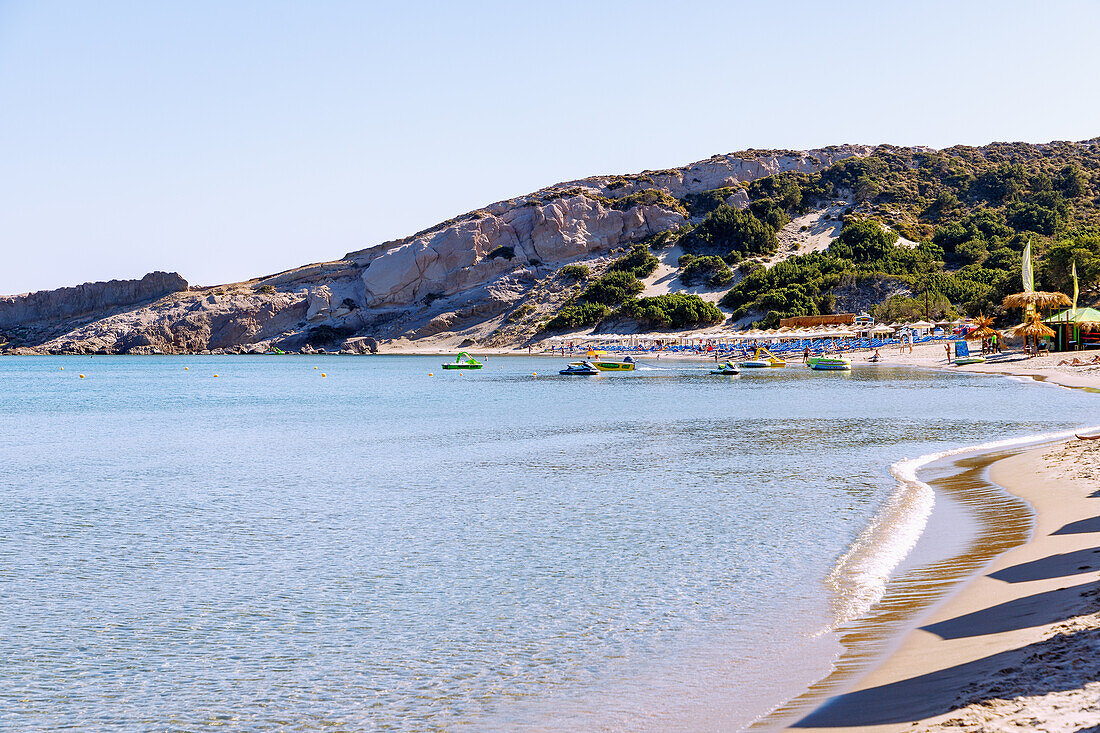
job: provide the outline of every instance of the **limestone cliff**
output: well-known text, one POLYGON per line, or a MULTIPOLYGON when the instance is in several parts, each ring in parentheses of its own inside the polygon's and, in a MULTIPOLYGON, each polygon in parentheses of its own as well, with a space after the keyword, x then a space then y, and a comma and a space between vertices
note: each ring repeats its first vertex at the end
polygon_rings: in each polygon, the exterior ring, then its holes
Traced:
POLYGON ((494 203, 411 236, 354 252, 337 261, 318 263, 239 284, 188 291, 182 278, 157 272, 131 283, 99 283, 0 300, 0 335, 20 329, 23 344, 35 350, 56 353, 170 353, 212 350, 261 351, 272 345, 288 348, 344 348, 363 335, 381 340, 442 338, 482 340, 499 332, 504 322, 515 323, 520 306, 529 314, 543 302, 560 302, 569 289, 553 279, 560 265, 579 260, 598 262, 618 249, 687 223, 686 211, 678 200, 688 195, 750 181, 784 171, 814 172, 845 158, 868 155, 872 147, 842 146, 804 152, 753 151, 713 157, 681 168, 622 176, 600 176, 557 184, 523 197, 494 203))
POLYGON ((13 296, 0 296, 0 328, 12 327, 30 323, 43 323, 68 319, 100 313, 120 307, 133 306, 161 297, 170 293, 186 290, 189 283, 176 273, 154 272, 146 275, 141 280, 113 280, 106 282, 87 283, 77 286, 13 296))

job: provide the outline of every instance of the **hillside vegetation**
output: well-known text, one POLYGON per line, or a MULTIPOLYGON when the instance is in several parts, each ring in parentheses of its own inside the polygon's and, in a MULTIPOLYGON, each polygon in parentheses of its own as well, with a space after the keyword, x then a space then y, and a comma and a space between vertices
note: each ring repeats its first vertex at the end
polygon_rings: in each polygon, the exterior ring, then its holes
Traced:
POLYGON ((894 293, 872 307, 880 321, 987 313, 1006 319, 999 306, 1005 295, 1018 291, 1022 249, 1031 240, 1038 289, 1071 291, 1070 265, 1076 261, 1084 303, 1097 298, 1100 286, 1100 139, 1078 143, 1061 142, 1043 145, 998 143, 978 148, 961 146, 940 150, 880 146, 866 156, 845 159, 816 173, 786 172, 734 186, 718 188, 677 199, 652 189, 630 195, 689 214, 690 224, 654 236, 593 283, 546 325, 552 329, 591 326, 608 317, 630 317, 667 327, 716 323, 725 316, 712 307, 704 308, 693 297, 686 318, 653 317, 655 305, 637 299, 647 267, 654 267, 644 248, 682 247, 679 278, 684 285, 734 283, 719 303, 733 318, 773 328, 782 317, 832 313, 838 308, 837 291, 882 291, 875 287, 889 281, 894 293), (778 250, 777 232, 797 216, 820 210, 844 200, 840 213, 841 234, 825 251, 787 257, 769 268, 762 263, 778 250))
POLYGON ((781 317, 830 313, 837 303, 831 291, 843 281, 894 279, 909 283, 911 295, 890 297, 875 308, 880 320, 962 314, 997 313, 1004 295, 1019 291, 1022 248, 1032 240, 1038 288, 1060 290, 1070 289, 1070 263, 1076 260, 1083 292, 1093 297, 1100 282, 1100 216, 1096 185, 1100 177, 1100 146, 1095 142, 1041 145, 997 144, 980 148, 958 147, 937 151, 880 147, 869 156, 842 161, 816 174, 783 174, 751 183, 748 189, 753 200, 750 211, 776 205, 791 214, 839 197, 854 202, 843 215, 843 233, 825 252, 790 258, 770 269, 754 268, 721 301, 736 316, 759 313, 764 326, 774 326, 781 317), (913 248, 897 247, 898 232, 919 244, 913 248))

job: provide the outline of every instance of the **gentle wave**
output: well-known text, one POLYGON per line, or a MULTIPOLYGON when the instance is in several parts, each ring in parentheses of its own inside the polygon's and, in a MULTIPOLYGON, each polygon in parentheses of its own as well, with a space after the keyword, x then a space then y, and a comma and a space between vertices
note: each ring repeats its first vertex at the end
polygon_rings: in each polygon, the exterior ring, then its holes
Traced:
POLYGON ((884 594, 891 574, 913 548, 923 532, 934 505, 935 496, 932 487, 916 478, 918 470, 931 463, 952 456, 1042 443, 1072 437, 1076 432, 1100 429, 1096 427, 1018 437, 933 453, 897 462, 889 468, 898 482, 898 488, 868 526, 856 539, 830 572, 826 581, 833 592, 833 617, 831 625, 821 633, 826 633, 865 615, 884 594))

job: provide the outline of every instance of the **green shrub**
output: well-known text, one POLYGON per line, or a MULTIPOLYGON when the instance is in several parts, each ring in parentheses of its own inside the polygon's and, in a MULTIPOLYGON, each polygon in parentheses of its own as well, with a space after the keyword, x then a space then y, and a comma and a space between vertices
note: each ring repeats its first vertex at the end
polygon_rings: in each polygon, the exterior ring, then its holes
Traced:
POLYGON ((1059 224, 1059 214, 1056 209, 1043 206, 1031 202, 1020 201, 1009 204, 1007 208, 1007 223, 1018 231, 1028 231, 1046 235, 1053 235, 1059 224))
POLYGON ((587 280, 591 274, 591 270, 587 265, 579 264, 572 264, 561 267, 558 272, 558 275, 563 278, 575 280, 587 280))
POLYGON ((642 292, 644 286, 632 273, 622 270, 614 270, 604 275, 591 283, 580 296, 580 300, 592 303, 597 303, 608 306, 616 306, 642 292))
POLYGON ((774 228, 760 221, 751 211, 744 211, 722 204, 706 216, 683 241, 685 250, 695 253, 724 254, 735 251, 745 254, 770 254, 776 251, 778 244, 774 228))
POLYGON ((734 274, 724 259, 716 256, 696 256, 689 254, 684 254, 679 260, 680 271, 679 278, 682 283, 687 286, 703 283, 711 287, 717 287, 729 283, 734 274))
POLYGON ((688 210, 693 217, 705 216, 725 204, 727 199, 740 189, 734 187, 724 187, 693 194, 688 194, 685 198, 688 210))
POLYGON ((849 259, 858 262, 872 262, 883 259, 892 253, 899 238, 896 232, 886 230, 879 222, 872 220, 853 221, 849 220, 845 225, 839 238, 830 245, 828 252, 834 256, 849 259))
POLYGON ((277 292, 275 287, 272 285, 263 285, 257 288, 257 292, 265 294, 273 294, 277 292))
POLYGON ((624 306, 624 312, 637 320, 667 328, 684 328, 719 323, 724 320, 724 315, 716 306, 693 294, 673 293, 633 300, 624 306))
POLYGON ((773 200, 769 198, 765 198, 754 201, 750 204, 749 209, 756 218, 770 227, 775 231, 779 230, 791 221, 790 217, 785 210, 781 207, 773 200))
POLYGON ((635 243, 627 254, 615 260, 610 266, 610 270, 627 272, 638 278, 646 277, 654 272, 659 264, 659 259, 650 253, 645 243, 635 243))
POLYGON ((546 328, 552 330, 576 328, 591 326, 596 324, 610 313, 610 309, 605 305, 589 302, 579 302, 565 306, 551 319, 546 324, 546 328))

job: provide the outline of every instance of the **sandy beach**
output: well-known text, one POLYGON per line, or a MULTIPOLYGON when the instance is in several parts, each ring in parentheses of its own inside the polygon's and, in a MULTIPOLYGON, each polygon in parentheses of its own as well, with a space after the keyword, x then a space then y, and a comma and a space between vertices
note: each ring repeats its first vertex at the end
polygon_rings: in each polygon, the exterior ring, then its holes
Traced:
POLYGON ((791 726, 796 730, 887 731, 941 730, 964 731, 1100 731, 1100 538, 1100 442, 1073 440, 1034 449, 996 462, 990 468, 990 479, 1030 504, 1036 516, 1032 540, 1003 553, 954 594, 919 620, 919 627, 905 635, 896 651, 848 690, 791 726))

